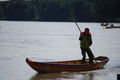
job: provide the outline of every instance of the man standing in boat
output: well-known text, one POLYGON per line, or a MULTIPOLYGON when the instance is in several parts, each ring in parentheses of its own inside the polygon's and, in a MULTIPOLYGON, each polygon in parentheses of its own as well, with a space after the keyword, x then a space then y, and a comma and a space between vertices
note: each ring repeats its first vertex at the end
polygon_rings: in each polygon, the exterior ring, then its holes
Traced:
POLYGON ((92 36, 90 32, 89 33, 89 28, 85 28, 85 31, 83 33, 82 31, 79 38, 80 42, 80 46, 82 55, 83 56, 82 61, 81 63, 84 64, 85 62, 86 56, 86 52, 89 58, 89 62, 90 64, 94 62, 93 61, 94 56, 90 48, 90 47, 92 44, 92 36))

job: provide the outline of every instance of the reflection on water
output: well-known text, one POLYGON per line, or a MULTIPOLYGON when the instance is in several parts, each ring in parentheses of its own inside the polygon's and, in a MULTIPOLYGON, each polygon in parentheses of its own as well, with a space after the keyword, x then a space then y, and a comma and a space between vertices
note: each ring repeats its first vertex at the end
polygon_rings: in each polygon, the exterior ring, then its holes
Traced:
POLYGON ((30 80, 63 80, 67 79, 74 80, 100 80, 101 77, 99 76, 104 76, 104 77, 108 75, 108 72, 103 72, 105 73, 101 72, 97 72, 91 71, 89 72, 90 71, 86 72, 68 72, 54 73, 50 73, 38 74, 40 73, 33 75, 35 76, 32 76, 30 80))
POLYGON ((32 80, 45 80, 49 79, 56 80, 64 78, 65 79, 72 79, 73 77, 73 75, 71 73, 67 72, 63 72, 61 73, 45 73, 41 74, 39 73, 34 75, 31 79, 32 80))

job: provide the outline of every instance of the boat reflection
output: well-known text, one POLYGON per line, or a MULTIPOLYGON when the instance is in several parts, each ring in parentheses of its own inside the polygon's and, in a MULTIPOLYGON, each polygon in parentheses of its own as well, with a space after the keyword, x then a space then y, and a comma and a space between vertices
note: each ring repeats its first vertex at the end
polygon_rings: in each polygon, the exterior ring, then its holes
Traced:
POLYGON ((46 80, 50 79, 54 80, 67 79, 72 79, 73 77, 73 75, 68 72, 65 72, 61 73, 44 73, 40 74, 42 73, 35 74, 35 75, 31 77, 31 80, 46 80))
POLYGON ((96 80, 94 79, 98 80, 96 79, 100 80, 98 79, 102 77, 104 78, 108 73, 98 72, 94 71, 96 72, 89 71, 87 72, 68 72, 54 73, 49 73, 39 74, 41 73, 36 74, 33 76, 32 76, 30 80, 62 80, 66 79, 75 80, 96 80))

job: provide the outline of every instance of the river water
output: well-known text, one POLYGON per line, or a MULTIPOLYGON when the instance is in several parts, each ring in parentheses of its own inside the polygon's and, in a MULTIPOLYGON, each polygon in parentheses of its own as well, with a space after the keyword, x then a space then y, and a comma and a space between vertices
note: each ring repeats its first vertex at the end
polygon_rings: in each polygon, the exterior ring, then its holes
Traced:
MULTIPOLYGON (((79 39, 79 32, 74 22, 37 22, 7 21, 0 21, 0 72, 0 80, 117 80, 117 74, 120 74, 120 30, 119 28, 115 29, 104 29, 100 27, 100 23, 78 23, 79 26, 82 31, 87 27, 91 29, 90 30, 92 34, 93 44, 91 48, 95 56, 95 57, 100 56, 105 56, 109 57, 110 60, 105 67, 105 69, 91 71, 79 72, 67 72, 55 73, 39 74, 33 70, 27 65, 25 61, 26 57, 33 59, 33 60, 46 62, 47 61, 57 61, 74 60, 78 60, 82 58, 80 51, 78 37, 79 39)), ((114 25, 120 25, 120 23, 114 23, 114 25)))

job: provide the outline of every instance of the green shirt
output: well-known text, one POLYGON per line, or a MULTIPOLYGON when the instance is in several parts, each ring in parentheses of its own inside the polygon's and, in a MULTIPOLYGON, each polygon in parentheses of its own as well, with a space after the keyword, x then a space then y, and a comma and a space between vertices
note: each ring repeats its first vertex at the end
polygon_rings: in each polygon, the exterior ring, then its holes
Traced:
POLYGON ((87 34, 83 32, 82 31, 80 38, 79 37, 80 43, 80 47, 82 48, 86 48, 90 46, 91 46, 92 42, 92 39, 90 31, 88 34, 87 34))

